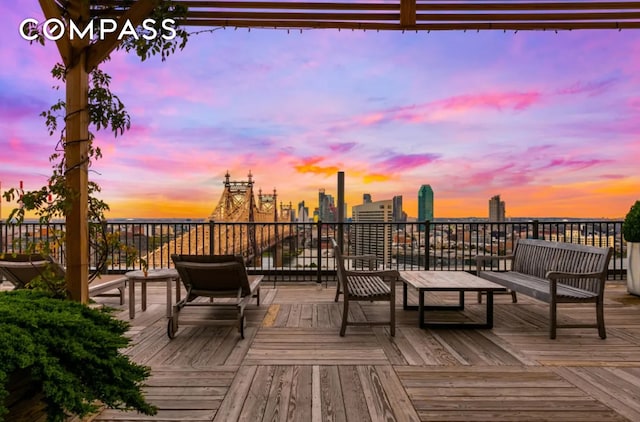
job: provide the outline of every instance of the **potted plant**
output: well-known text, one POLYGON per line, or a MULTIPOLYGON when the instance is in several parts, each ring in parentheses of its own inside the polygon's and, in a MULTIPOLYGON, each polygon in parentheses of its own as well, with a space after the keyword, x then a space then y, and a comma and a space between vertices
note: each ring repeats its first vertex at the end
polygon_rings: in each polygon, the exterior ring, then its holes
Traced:
POLYGON ((627 285, 629 293, 640 296, 640 199, 631 207, 624 220, 622 228, 623 236, 627 243, 627 285))
POLYGON ((124 334, 128 328, 128 323, 114 318, 108 308, 96 308, 71 300, 55 298, 45 291, 33 289, 0 292, 0 420, 42 420, 42 412, 48 421, 63 421, 71 415, 83 417, 99 410, 101 406, 127 410, 135 410, 151 416, 156 413, 156 408, 146 402, 141 390, 143 381, 150 375, 150 369, 134 362, 120 351, 131 342, 124 334))

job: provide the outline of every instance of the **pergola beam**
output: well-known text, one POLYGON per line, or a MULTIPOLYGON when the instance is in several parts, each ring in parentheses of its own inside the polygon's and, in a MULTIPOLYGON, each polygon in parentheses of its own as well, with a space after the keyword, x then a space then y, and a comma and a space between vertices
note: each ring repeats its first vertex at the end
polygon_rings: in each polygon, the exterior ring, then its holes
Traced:
MULTIPOLYGON (((180 24, 187 26, 205 27, 209 26, 230 27, 301 29, 322 28, 382 30, 501 30, 614 29, 638 28, 640 24, 640 1, 600 1, 592 2, 588 0, 535 2, 530 0, 497 0, 488 2, 473 0, 448 1, 400 0, 393 2, 352 2, 262 1, 225 0, 217 1, 174 0, 174 3, 188 8, 187 14, 180 24)), ((97 0, 100 7, 95 10, 96 16, 107 17, 119 16, 127 12, 127 3, 122 0, 97 0)))
MULTIPOLYGON (((62 11, 58 4, 53 0, 39 0, 41 8, 46 19, 57 19, 62 20, 62 11)), ((72 48, 70 40, 66 37, 62 37, 56 41, 57 47, 64 65, 69 66, 72 54, 72 48)))
MULTIPOLYGON (((109 34, 103 39, 90 46, 87 56, 87 69, 90 71, 99 65, 121 42, 118 38, 119 34, 116 31, 109 34)), ((154 9, 159 4, 159 0, 138 0, 122 14, 119 17, 120 24, 128 20, 136 27, 141 24, 143 20, 149 16, 154 9)))

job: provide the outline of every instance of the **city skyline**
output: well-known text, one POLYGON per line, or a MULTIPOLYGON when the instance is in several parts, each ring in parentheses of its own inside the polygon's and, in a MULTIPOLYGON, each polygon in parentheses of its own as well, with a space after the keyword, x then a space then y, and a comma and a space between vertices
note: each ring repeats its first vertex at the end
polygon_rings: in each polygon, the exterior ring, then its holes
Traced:
MULTIPOLYGON (((103 187, 100 195, 111 207, 110 218, 206 218, 214 209, 223 189, 224 174, 229 171, 233 179, 244 180, 251 170, 258 190, 278 192, 278 202, 316 206, 319 188, 335 195, 337 171, 344 171, 347 210, 360 203, 365 192, 382 201, 402 195, 404 211, 411 217, 418 216, 417 188, 428 182, 437 193, 437 218, 487 217, 487 200, 498 191, 508 203, 507 217, 533 217, 622 218, 640 195, 640 175, 636 168, 640 152, 638 113, 640 107, 640 31, 504 32, 499 31, 418 33, 319 30, 290 33, 272 30, 235 31, 228 29, 193 36, 186 48, 163 62, 155 57, 141 63, 138 58, 119 51, 102 68, 113 77, 111 87, 128 107, 133 128, 120 137, 98 131, 96 142, 105 156, 92 167, 90 177, 103 187)), ((42 18, 38 2, 3 2, 0 55, 5 63, 0 72, 0 182, 4 191, 24 181, 26 190, 43 187, 52 168, 47 158, 55 151, 57 136, 49 137, 40 114, 64 94, 53 89, 50 71, 60 55, 54 44, 30 45, 18 36, 18 23, 26 17, 42 18)), ((14 205, 2 202, 3 219, 14 205)))

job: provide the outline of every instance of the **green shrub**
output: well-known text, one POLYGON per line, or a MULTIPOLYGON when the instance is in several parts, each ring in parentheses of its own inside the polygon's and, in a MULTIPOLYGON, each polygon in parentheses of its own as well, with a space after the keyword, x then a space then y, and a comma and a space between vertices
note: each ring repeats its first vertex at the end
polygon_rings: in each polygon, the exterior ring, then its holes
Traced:
POLYGON ((54 298, 45 293, 32 290, 18 290, 0 293, 0 420, 4 419, 7 412, 5 401, 8 394, 7 384, 10 374, 19 369, 29 369, 33 381, 41 387, 47 409, 48 421, 62 421, 69 415, 85 416, 98 410, 100 403, 115 409, 135 410, 148 415, 156 414, 156 408, 146 402, 141 390, 143 381, 149 377, 150 369, 134 362, 120 351, 131 342, 124 334, 129 327, 128 323, 116 319, 108 309, 95 309, 74 301, 54 298))
POLYGON ((624 237, 627 242, 640 242, 640 201, 636 201, 627 214, 623 223, 622 232, 624 237))

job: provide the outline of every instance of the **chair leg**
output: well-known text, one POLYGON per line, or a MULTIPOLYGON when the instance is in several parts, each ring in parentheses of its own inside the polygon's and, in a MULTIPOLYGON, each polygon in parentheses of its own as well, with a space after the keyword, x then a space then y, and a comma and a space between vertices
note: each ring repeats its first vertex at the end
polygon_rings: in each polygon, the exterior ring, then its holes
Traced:
POLYGON ((334 301, 337 302, 338 302, 340 293, 340 284, 338 281, 337 284, 336 293, 334 301))
POLYGON ((395 336, 395 300, 393 296, 392 297, 390 301, 390 334, 392 337, 395 336))
POLYGON ((517 303, 517 298, 516 291, 511 290, 512 302, 513 303, 517 303))
POLYGON ((598 327, 599 337, 600 335, 601 339, 606 339, 606 334, 604 318, 604 310, 603 301, 599 300, 596 304, 597 323, 598 327))
POLYGON ((244 327, 245 321, 243 309, 242 307, 238 307, 238 321, 239 325, 238 327, 241 338, 242 339, 244 339, 244 327))
POLYGON ((555 300, 552 300, 550 304, 550 339, 555 339, 556 337, 557 315, 557 306, 555 300))
POLYGON ((481 304, 483 300, 482 297, 482 292, 478 292, 477 295, 477 302, 481 304))
POLYGON ((348 302, 349 302, 345 296, 344 298, 344 302, 342 320, 341 328, 340 332, 340 336, 344 336, 346 332, 347 321, 348 315, 348 302))

